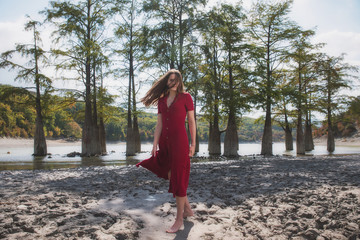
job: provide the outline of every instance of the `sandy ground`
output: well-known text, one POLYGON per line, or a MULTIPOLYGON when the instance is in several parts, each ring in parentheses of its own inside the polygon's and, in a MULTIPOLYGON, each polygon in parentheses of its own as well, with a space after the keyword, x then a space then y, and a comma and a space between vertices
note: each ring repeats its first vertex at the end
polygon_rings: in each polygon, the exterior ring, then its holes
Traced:
MULTIPOLYGON (((350 146, 359 146, 360 148, 360 134, 357 134, 356 136, 349 138, 336 138, 335 141, 335 145, 350 146)), ((314 139, 314 144, 317 145, 326 145, 327 143, 327 136, 322 136, 324 137, 314 139)))
POLYGON ((46 171, 42 170, 30 171, 0 171, 0 239, 143 239, 147 240, 172 239, 277 239, 314 239, 318 240, 333 239, 360 239, 360 154, 350 156, 280 157, 264 158, 259 156, 254 158, 245 157, 229 161, 198 163, 192 165, 188 195, 195 214, 184 222, 184 227, 176 234, 165 234, 165 229, 171 225, 175 215, 175 202, 171 195, 167 193, 168 182, 160 179, 144 169, 133 166, 119 167, 95 167, 46 171))
MULTIPOLYGON (((2 148, 6 148, 11 147, 11 148, 18 147, 33 147, 34 143, 34 140, 29 138, 30 139, 18 138, 0 138, 0 145, 2 148)), ((67 145, 71 146, 76 145, 81 145, 81 141, 73 141, 62 139, 58 139, 60 140, 46 140, 47 144, 47 146, 63 146, 67 145)))

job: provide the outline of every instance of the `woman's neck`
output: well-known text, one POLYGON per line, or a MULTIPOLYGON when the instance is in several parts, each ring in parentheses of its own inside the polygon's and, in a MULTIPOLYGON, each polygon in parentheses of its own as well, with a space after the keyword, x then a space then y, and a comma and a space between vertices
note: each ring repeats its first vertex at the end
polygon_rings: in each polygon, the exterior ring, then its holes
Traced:
POLYGON ((169 93, 169 97, 171 97, 171 98, 176 96, 177 92, 172 90, 170 90, 169 93))

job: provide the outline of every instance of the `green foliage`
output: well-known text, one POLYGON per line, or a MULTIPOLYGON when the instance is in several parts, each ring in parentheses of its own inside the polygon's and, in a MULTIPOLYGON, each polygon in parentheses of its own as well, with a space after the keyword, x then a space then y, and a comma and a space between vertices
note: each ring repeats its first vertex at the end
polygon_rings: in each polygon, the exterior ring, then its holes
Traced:
POLYGON ((147 20, 150 20, 151 24, 147 24, 147 59, 149 67, 158 69, 165 72, 170 68, 175 68, 182 72, 184 82, 190 81, 195 79, 190 79, 194 67, 192 62, 187 60, 193 58, 192 54, 197 52, 193 48, 196 38, 193 34, 194 29, 193 28, 196 23, 196 10, 206 4, 207 0, 186 0, 178 1, 160 0, 156 1, 150 0, 143 0, 143 8, 144 12, 147 16, 147 20))
POLYGON ((25 138, 34 136, 35 124, 36 112, 33 104, 28 104, 34 99, 28 93, 24 94, 25 93, 24 89, 19 89, 9 86, 4 85, 0 85, 0 136, 5 137, 25 137, 25 138), (12 92, 12 94, 8 93, 12 92))
POLYGON ((110 122, 106 124, 105 128, 107 140, 112 141, 125 141, 126 137, 127 122, 126 121, 124 118, 121 118, 120 121, 110 121, 110 122))
POLYGON ((258 106, 268 111, 271 105, 279 99, 280 94, 280 90, 277 86, 278 80, 274 74, 282 67, 287 55, 289 54, 288 50, 291 45, 291 40, 298 36, 299 32, 299 28, 296 23, 290 20, 288 15, 291 9, 292 0, 285 1, 278 2, 264 1, 257 1, 254 5, 250 12, 247 25, 249 29, 252 43, 255 47, 253 53, 254 60, 256 67, 254 77, 258 94, 256 96, 256 102, 258 106))
POLYGON ((348 114, 350 118, 351 119, 355 122, 356 121, 360 123, 360 96, 359 96, 353 100, 350 104, 348 111, 348 114))
MULTIPOLYGON (((347 109, 337 114, 332 117, 332 121, 335 123, 334 126, 335 137, 350 137, 354 134, 357 133, 360 128, 360 96, 359 96, 352 99, 352 101, 348 103, 347 109)), ((314 137, 320 137, 327 134, 328 125, 327 121, 323 121, 320 127, 314 131, 314 137)))
POLYGON ((340 106, 349 102, 349 96, 340 93, 341 90, 351 88, 350 84, 352 79, 356 79, 356 77, 349 73, 358 71, 358 67, 349 64, 344 62, 344 54, 337 57, 334 57, 323 54, 322 56, 316 64, 315 68, 319 75, 318 94, 318 99, 319 111, 328 114, 339 109, 340 106))
MULTIPOLYGON (((8 86, 0 85, 0 99, 2 100, 0 104, 0 136, 3 137, 24 137, 22 138, 34 137, 36 113, 35 104, 28 104, 34 101, 34 98, 31 94, 31 92, 25 91, 21 88, 17 88, 8 86), (9 89, 12 89, 12 94, 8 95, 9 89)), ((48 103, 52 103, 51 108, 48 106, 43 109, 45 135, 49 137, 64 137, 81 138, 81 130, 79 124, 74 121, 68 111, 69 105, 66 109, 62 104, 63 104, 60 97, 48 95, 46 98, 48 103)))

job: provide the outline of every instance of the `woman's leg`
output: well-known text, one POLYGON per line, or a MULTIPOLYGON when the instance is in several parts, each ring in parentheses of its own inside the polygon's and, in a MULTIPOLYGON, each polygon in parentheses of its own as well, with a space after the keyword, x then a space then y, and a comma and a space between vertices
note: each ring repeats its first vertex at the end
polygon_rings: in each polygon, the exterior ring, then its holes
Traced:
MULTIPOLYGON (((193 212, 189 203, 187 196, 183 197, 180 197, 176 196, 177 213, 176 217, 175 222, 171 228, 165 231, 169 233, 174 233, 178 231, 181 227, 183 223, 183 219, 184 217, 193 216, 193 212)), ((168 177, 170 181, 171 175, 171 169, 168 173, 168 177)))
MULTIPOLYGON (((192 210, 191 211, 191 207, 187 196, 186 197, 185 203, 184 210, 183 218, 185 218, 189 216, 193 216, 194 214, 192 210)), ((171 175, 171 169, 168 173, 168 178, 170 181, 171 175)))
POLYGON ((186 195, 186 199, 184 209, 183 218, 185 218, 189 216, 193 216, 194 214, 192 210, 187 196, 186 195))
POLYGON ((180 197, 176 196, 177 213, 176 217, 175 222, 172 227, 167 230, 166 231, 166 232, 171 233, 175 233, 180 229, 183 224, 183 215, 186 201, 187 197, 180 197))

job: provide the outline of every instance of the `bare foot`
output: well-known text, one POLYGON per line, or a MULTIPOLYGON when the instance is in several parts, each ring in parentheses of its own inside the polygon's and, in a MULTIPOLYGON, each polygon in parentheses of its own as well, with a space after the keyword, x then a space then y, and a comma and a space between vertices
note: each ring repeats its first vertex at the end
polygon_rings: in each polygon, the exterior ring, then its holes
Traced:
POLYGON ((180 229, 183 224, 183 220, 182 219, 180 220, 176 219, 175 222, 172 227, 166 230, 167 233, 175 233, 180 229))
POLYGON ((184 209, 183 218, 189 217, 194 215, 194 212, 190 209, 186 209, 185 211, 184 209))

